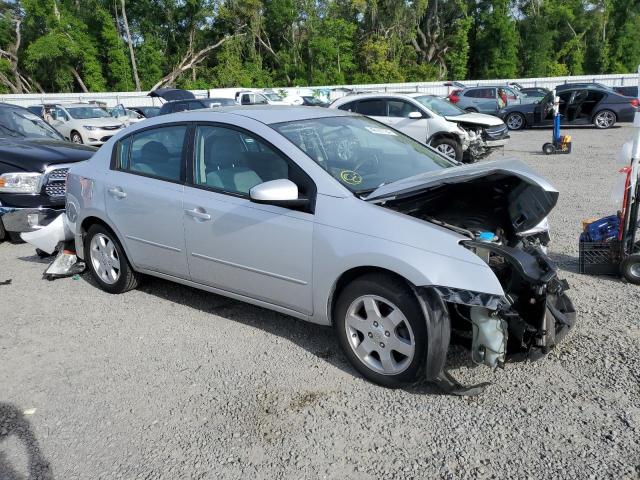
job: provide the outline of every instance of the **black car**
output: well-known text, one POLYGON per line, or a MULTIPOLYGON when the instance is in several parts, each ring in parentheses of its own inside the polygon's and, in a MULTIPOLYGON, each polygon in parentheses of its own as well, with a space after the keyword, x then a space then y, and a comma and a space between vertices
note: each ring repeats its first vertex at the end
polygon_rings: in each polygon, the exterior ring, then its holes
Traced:
MULTIPOLYGON (((584 86, 564 86, 556 88, 556 94, 560 98, 559 109, 562 125, 594 125, 598 128, 603 129, 610 128, 617 122, 632 122, 638 105, 638 99, 624 96, 617 93, 607 87, 604 88, 591 84, 584 86)), ((509 106, 500 110, 498 114, 511 130, 519 130, 526 127, 541 126, 550 126, 553 122, 553 92, 549 92, 543 99, 534 103, 509 106)))
POLYGON ((0 102, 0 241, 8 235, 17 241, 19 232, 31 231, 48 224, 64 210, 65 202, 65 185, 67 172, 70 164, 88 159, 97 150, 89 146, 75 144, 67 141, 41 118, 25 108, 0 102))
POLYGON ((126 107, 130 110, 134 111, 139 114, 146 118, 151 118, 156 116, 159 114, 161 107, 155 106, 137 106, 135 107, 126 107))
POLYGON ((194 110, 222 106, 230 106, 237 105, 234 99, 228 98, 204 98, 202 99, 194 99, 170 101, 163 104, 158 114, 161 115, 189 110, 194 110))

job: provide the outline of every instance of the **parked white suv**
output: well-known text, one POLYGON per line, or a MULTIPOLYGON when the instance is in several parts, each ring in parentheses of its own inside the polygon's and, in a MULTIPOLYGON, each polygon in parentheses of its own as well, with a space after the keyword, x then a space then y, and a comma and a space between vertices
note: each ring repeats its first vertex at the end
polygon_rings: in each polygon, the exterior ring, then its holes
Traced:
POLYGON ((421 142, 429 145, 448 157, 461 161, 465 151, 470 147, 470 136, 462 127, 429 110, 425 106, 409 95, 402 94, 373 93, 369 94, 350 95, 336 100, 328 107, 347 111, 356 112, 371 117, 392 127, 421 142))
POLYGON ((85 103, 78 103, 76 104, 57 104, 50 110, 51 114, 50 124, 54 127, 66 138, 75 143, 97 146, 101 145, 126 126, 123 120, 118 118, 113 118, 107 110, 95 104, 85 103))
POLYGON ((239 91, 236 95, 236 102, 242 105, 290 105, 290 103, 284 100, 278 93, 271 91, 239 91))

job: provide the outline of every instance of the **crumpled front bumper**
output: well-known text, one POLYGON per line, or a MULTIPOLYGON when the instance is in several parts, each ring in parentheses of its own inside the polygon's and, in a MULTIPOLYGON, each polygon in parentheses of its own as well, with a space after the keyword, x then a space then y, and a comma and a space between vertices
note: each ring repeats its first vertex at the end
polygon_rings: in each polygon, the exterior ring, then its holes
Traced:
POLYGON ((484 293, 438 286, 433 287, 445 304, 463 306, 469 312, 474 309, 485 311, 490 318, 505 321, 506 358, 502 353, 501 358, 515 361, 524 359, 537 360, 545 355, 563 340, 576 323, 576 311, 566 292, 569 288, 567 281, 558 278, 555 266, 539 247, 523 249, 470 241, 464 241, 466 248, 475 248, 487 250, 504 260, 496 274, 504 288, 505 296, 499 296, 484 293))
POLYGON ((6 231, 18 233, 35 231, 51 223, 60 213, 64 212, 64 208, 27 208, 0 206, 0 217, 6 231))

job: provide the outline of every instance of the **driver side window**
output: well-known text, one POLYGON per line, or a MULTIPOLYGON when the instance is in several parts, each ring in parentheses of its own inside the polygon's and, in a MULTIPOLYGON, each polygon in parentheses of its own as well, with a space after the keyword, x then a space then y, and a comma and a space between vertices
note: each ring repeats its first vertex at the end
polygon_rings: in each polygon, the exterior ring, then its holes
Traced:
POLYGON ((204 125, 196 127, 195 148, 194 184, 234 194, 248 195, 251 188, 263 182, 279 179, 291 179, 289 162, 278 152, 256 137, 242 131, 224 127, 204 125))

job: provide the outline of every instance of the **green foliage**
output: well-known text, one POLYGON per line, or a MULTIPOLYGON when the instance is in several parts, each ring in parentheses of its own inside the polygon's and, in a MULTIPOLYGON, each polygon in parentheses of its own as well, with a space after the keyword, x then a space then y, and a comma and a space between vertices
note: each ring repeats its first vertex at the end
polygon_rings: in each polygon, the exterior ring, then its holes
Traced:
MULTIPOLYGON (((169 78, 172 85, 187 88, 289 86, 400 82, 474 78, 507 78, 635 71, 640 61, 640 2, 632 0, 338 0, 128 0, 125 8, 142 89, 149 89, 199 51, 221 41, 220 46, 169 78)), ((16 43, 16 20, 21 19, 21 42, 18 52, 18 69, 39 83, 47 91, 79 91, 84 84, 89 91, 110 90, 122 91, 134 89, 134 78, 120 0, 0 0, 0 49, 13 53, 16 43)), ((10 81, 15 77, 10 55, 0 58, 0 73, 10 81)), ((9 90, 8 82, 0 82, 0 92, 9 90)))

